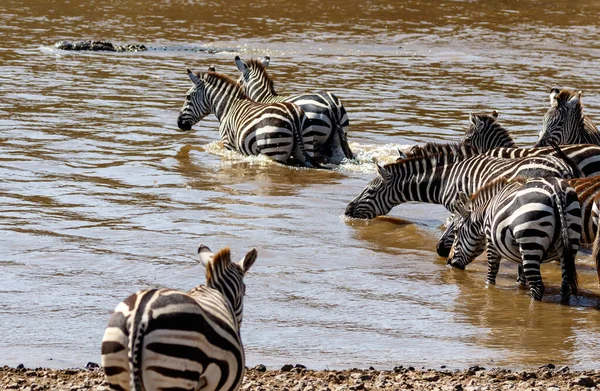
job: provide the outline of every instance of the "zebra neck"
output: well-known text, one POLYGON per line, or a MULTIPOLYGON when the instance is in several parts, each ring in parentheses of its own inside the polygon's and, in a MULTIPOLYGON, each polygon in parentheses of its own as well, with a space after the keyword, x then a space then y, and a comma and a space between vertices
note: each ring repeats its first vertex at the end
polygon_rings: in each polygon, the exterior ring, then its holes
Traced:
POLYGON ((227 80, 220 79, 212 80, 208 79, 207 82, 206 94, 207 102, 211 109, 211 111, 217 118, 220 121, 228 114, 234 104, 237 102, 243 101, 248 99, 238 84, 227 80))
POLYGON ((445 187, 444 184, 446 175, 449 170, 447 165, 437 167, 433 167, 420 172, 421 167, 417 164, 402 167, 403 171, 400 175, 401 181, 397 184, 401 191, 395 192, 401 196, 397 203, 414 201, 438 204, 442 204, 442 196, 445 187))

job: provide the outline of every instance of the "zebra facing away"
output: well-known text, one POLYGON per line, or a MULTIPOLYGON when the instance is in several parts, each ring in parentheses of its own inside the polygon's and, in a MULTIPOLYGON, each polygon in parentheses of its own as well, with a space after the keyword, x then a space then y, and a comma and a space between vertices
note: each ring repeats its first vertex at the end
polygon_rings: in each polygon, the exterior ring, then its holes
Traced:
POLYGON ((420 156, 412 156, 384 166, 378 166, 378 175, 348 205, 345 211, 347 217, 370 219, 386 214, 395 206, 404 202, 413 201, 442 204, 451 212, 454 201, 459 190, 471 195, 486 184, 498 178, 535 177, 574 177, 576 167, 572 167, 562 159, 552 156, 541 156, 518 159, 505 159, 483 155, 475 155, 466 147, 453 144, 446 147, 452 152, 444 153, 427 152, 420 156))
POLYGON ((194 85, 188 92, 177 121, 179 129, 186 131, 210 113, 214 113, 220 123, 219 130, 225 149, 234 150, 246 156, 263 154, 278 162, 286 164, 292 157, 302 164, 309 167, 317 166, 314 160, 312 128, 304 112, 298 105, 287 102, 268 104, 257 103, 249 99, 235 81, 222 74, 210 71, 193 73, 188 69, 188 76, 194 85))
POLYGON ((343 159, 352 159, 354 156, 348 144, 347 133, 349 122, 345 108, 337 96, 329 92, 323 91, 297 95, 280 95, 275 92, 272 79, 268 74, 266 69, 270 61, 270 57, 266 56, 261 60, 252 59, 246 62, 236 55, 235 60, 238 69, 242 74, 238 81, 245 93, 252 99, 258 102, 270 103, 277 102, 292 102, 302 107, 309 119, 312 126, 315 152, 318 157, 330 163, 337 164, 341 163, 343 159))
POLYGON ((550 102, 551 106, 545 114, 543 121, 543 127, 535 147, 548 145, 551 141, 557 144, 591 144, 600 145, 600 133, 591 120, 583 114, 583 109, 581 101, 581 91, 553 88, 550 93, 550 102))
POLYGON ((536 178, 509 182, 504 178, 490 183, 470 197, 461 192, 455 203, 455 211, 460 217, 456 227, 456 236, 447 264, 462 269, 483 251, 486 243, 488 264, 487 283, 495 284, 501 257, 522 264, 526 281, 530 288, 531 297, 535 300, 541 300, 545 291, 540 272, 540 263, 550 260, 550 254, 556 252, 560 257, 562 274, 561 297, 567 301, 571 293, 577 293, 577 278, 574 259, 578 249, 581 230, 581 212, 576 193, 563 178, 536 178))
POLYGON ((118 305, 110 319, 102 341, 102 363, 110 390, 152 391, 159 390, 237 390, 242 382, 245 369, 244 352, 240 335, 245 287, 243 277, 256 260, 257 253, 254 248, 239 262, 231 262, 230 248, 225 248, 213 255, 207 246, 200 245, 198 252, 200 262, 206 267, 206 285, 197 286, 186 293, 168 289, 153 289, 136 292, 118 305))

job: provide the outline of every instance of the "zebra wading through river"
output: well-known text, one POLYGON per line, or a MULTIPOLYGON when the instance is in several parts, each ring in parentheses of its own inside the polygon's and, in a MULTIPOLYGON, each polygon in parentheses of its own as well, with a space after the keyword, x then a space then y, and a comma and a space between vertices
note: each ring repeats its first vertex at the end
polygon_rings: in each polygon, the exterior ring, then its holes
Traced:
POLYGON ((317 166, 314 159, 312 128, 304 112, 298 105, 287 102, 264 104, 252 101, 244 93, 238 83, 222 74, 214 72, 192 72, 188 69, 188 76, 194 85, 188 92, 177 121, 179 129, 186 131, 210 113, 214 113, 220 123, 219 129, 220 137, 226 149, 233 150, 247 156, 263 154, 278 162, 287 164, 292 157, 302 164, 309 167, 317 166))
POLYGON ((237 68, 242 74, 238 81, 245 93, 252 99, 258 102, 268 103, 281 102, 292 102, 299 105, 305 112, 312 126, 312 134, 314 138, 314 147, 316 156, 321 158, 330 163, 339 164, 344 159, 352 159, 354 156, 348 144, 347 137, 347 130, 349 126, 349 121, 345 108, 339 98, 330 92, 324 91, 295 95, 278 95, 274 88, 272 79, 268 74, 266 69, 270 61, 270 57, 266 56, 261 60, 252 59, 245 62, 236 55, 235 60, 237 68))
MULTIPOLYGON (((492 156, 508 158, 520 158, 526 156, 537 156, 555 153, 553 149, 548 147, 530 148, 507 147, 514 142, 509 132, 498 121, 497 111, 490 114, 486 113, 470 114, 470 125, 463 139, 460 143, 482 153, 492 156)), ((600 146, 585 144, 577 145, 563 145, 559 147, 566 156, 577 164, 583 175, 587 177, 600 175, 600 146)), ((594 205, 595 197, 587 188, 595 189, 597 180, 593 179, 579 181, 571 180, 571 184, 579 195, 583 211, 582 215, 583 223, 582 244, 592 244, 596 235, 596 217, 588 212, 592 209, 586 205, 594 205)), ((448 219, 445 230, 438 241, 437 248, 438 255, 448 257, 454 238, 454 215, 448 219)), ((437 144, 428 144, 412 148, 415 154, 424 149, 430 152, 442 148, 437 144)))
POLYGON ((588 117, 583 114, 583 108, 581 100, 581 91, 553 88, 550 93, 550 100, 551 106, 545 114, 543 120, 543 127, 535 147, 548 146, 550 141, 560 145, 565 144, 591 144, 600 145, 600 133, 592 121, 588 117))
POLYGON ((110 390, 152 391, 167 390, 238 390, 243 378, 245 369, 244 351, 240 335, 245 289, 243 277, 256 260, 257 253, 254 248, 239 262, 232 262, 229 248, 225 248, 213 255, 205 245, 198 248, 199 259, 206 269, 206 285, 197 286, 186 293, 168 289, 153 289, 136 292, 118 305, 110 319, 102 341, 102 363, 110 390))
POLYGON ((521 264, 533 299, 541 300, 545 292, 540 272, 540 264, 545 261, 549 261, 548 253, 556 252, 560 258, 562 274, 561 295, 563 299, 568 299, 571 293, 577 293, 577 277, 575 267, 575 260, 581 233, 581 211, 577 196, 566 180, 557 178, 535 178, 524 180, 508 181, 504 178, 491 182, 470 197, 461 192, 455 204, 455 213, 460 217, 456 227, 456 235, 448 261, 450 265, 462 269, 483 251, 487 241, 488 274, 487 283, 495 284, 501 257, 521 264))
POLYGON ((370 219, 386 214, 395 206, 408 201, 414 201, 443 204, 450 212, 458 192, 462 191, 469 195, 474 193, 486 184, 498 178, 535 177, 560 177, 567 178, 576 176, 577 167, 572 167, 568 161, 552 156, 540 156, 517 159, 505 159, 484 155, 472 156, 473 152, 468 147, 452 144, 443 146, 450 152, 442 153, 425 152, 423 156, 412 156, 384 166, 378 166, 378 175, 348 205, 345 211, 347 217, 370 219))

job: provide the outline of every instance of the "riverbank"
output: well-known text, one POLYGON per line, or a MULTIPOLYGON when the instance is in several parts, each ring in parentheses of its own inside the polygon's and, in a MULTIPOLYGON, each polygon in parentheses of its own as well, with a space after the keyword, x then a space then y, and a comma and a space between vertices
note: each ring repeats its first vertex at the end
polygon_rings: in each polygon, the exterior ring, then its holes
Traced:
MULTIPOLYGON (((514 371, 503 369, 486 369, 476 366, 462 371, 438 370, 418 370, 411 367, 397 367, 390 371, 383 371, 372 369, 326 370, 318 371, 307 369, 300 365, 287 365, 278 370, 269 370, 260 365, 247 370, 245 379, 240 389, 244 391, 265 390, 309 391, 366 390, 438 390, 445 391, 528 390, 546 390, 550 391, 571 390, 597 390, 600 386, 600 370, 584 371, 572 371, 567 367, 556 368, 551 363, 540 368, 532 370, 514 371)), ((29 369, 22 366, 15 368, 5 366, 0 369, 0 390, 42 391, 46 390, 65 391, 93 390, 98 391, 108 390, 102 370, 90 362, 87 369, 64 369, 60 370, 43 368, 29 369)))

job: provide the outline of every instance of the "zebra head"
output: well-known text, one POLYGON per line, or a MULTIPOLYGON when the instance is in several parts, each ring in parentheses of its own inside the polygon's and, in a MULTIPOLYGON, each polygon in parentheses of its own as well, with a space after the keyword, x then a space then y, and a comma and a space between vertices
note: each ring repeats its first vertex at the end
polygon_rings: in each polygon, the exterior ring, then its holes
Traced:
POLYGON ((553 88, 550 93, 550 102, 551 106, 545 114, 543 118, 543 126, 537 142, 534 147, 540 147, 549 146, 551 142, 558 145, 569 144, 577 140, 580 130, 584 127, 581 100, 582 92, 566 89, 560 90, 557 88, 553 88))
POLYGON ((393 182, 392 174, 383 166, 377 165, 378 171, 378 176, 371 181, 362 192, 351 201, 346 208, 345 215, 349 217, 365 219, 371 219, 381 215, 387 214, 392 208, 400 202, 395 195, 393 188, 393 182))
POLYGON ((275 95, 275 92, 272 79, 269 76, 266 69, 270 61, 270 57, 266 56, 261 60, 252 59, 245 63, 238 55, 235 59, 236 66, 241 73, 238 83, 243 89, 244 93, 256 101, 264 101, 264 98, 270 95, 275 95))
POLYGON ((195 72, 195 73, 188 69, 187 70, 188 76, 194 85, 187 93, 183 107, 181 108, 177 122, 179 130, 186 131, 191 130, 192 126, 211 113, 211 108, 206 97, 206 86, 205 81, 206 73, 195 72))
POLYGON ((483 153, 493 148, 500 147, 515 147, 515 144, 508 131, 497 122, 498 113, 495 109, 491 114, 485 113, 469 113, 469 117, 470 125, 465 135, 461 141, 462 144, 473 149, 479 153, 483 153))
POLYGON ((447 260, 447 264, 462 270, 478 256, 483 252, 485 245, 485 236, 480 236, 481 226, 481 222, 477 222, 474 218, 472 200, 463 192, 459 192, 458 196, 454 204, 454 212, 457 217, 454 222, 454 232, 455 238, 447 260))
POLYGON ((245 293, 245 285, 243 279, 244 275, 254 263, 257 257, 257 249, 250 250, 242 260, 238 262, 231 262, 230 248, 224 248, 214 255, 207 246, 201 244, 198 249, 199 260, 206 267, 206 274, 207 286, 217 290, 226 297, 232 308, 239 327, 241 325, 243 317, 243 301, 245 293))
POLYGON ((455 227, 457 223, 459 218, 453 213, 447 220, 445 227, 445 230, 442 235, 438 241, 436 249, 437 253, 440 257, 448 258, 455 238, 455 227))

